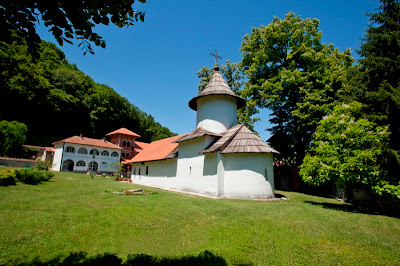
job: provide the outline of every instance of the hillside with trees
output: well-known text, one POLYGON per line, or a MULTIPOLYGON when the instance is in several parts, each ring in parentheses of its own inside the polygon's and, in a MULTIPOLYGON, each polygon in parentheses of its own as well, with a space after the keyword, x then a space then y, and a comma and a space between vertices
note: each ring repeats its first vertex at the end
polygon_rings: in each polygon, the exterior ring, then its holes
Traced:
POLYGON ((0 120, 17 121, 25 124, 28 130, 26 143, 34 145, 48 146, 53 142, 71 136, 81 134, 95 138, 102 138, 105 134, 121 127, 125 127, 141 135, 140 141, 149 142, 175 135, 167 128, 162 126, 151 116, 132 104, 125 98, 120 95, 112 88, 104 84, 98 84, 90 77, 86 75, 66 59, 64 53, 53 44, 42 40, 38 52, 32 53, 25 39, 14 32, 12 36, 13 41, 10 43, 0 42, 0 67, 1 71, 0 80, 0 120))

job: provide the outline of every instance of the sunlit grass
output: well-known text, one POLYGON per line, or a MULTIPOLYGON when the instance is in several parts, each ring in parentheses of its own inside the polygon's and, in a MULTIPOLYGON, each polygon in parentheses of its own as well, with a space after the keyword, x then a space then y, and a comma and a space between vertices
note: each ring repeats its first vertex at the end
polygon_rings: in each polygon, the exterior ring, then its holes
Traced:
POLYGON ((128 254, 143 253, 158 257, 177 257, 187 255, 196 255, 206 250, 223 257, 230 264, 400 264, 400 219, 384 216, 349 211, 344 204, 336 200, 288 192, 278 192, 290 198, 285 201, 262 201, 215 199, 202 198, 133 185, 116 181, 111 178, 99 177, 92 179, 88 175, 69 173, 57 173, 51 181, 36 186, 21 184, 16 186, 0 187, 0 265, 12 261, 29 262, 38 257, 45 261, 60 255, 65 256, 72 252, 84 251, 91 255, 101 254, 107 252, 114 253, 124 260, 128 254), (128 190, 134 188, 144 188, 150 194, 144 195, 114 195, 108 191, 128 190))

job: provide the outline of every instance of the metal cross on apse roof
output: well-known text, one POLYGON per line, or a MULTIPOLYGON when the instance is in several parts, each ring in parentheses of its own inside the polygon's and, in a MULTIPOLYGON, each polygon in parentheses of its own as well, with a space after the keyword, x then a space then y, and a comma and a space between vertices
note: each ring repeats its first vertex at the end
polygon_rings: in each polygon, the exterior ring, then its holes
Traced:
POLYGON ((215 65, 217 65, 217 61, 218 57, 220 59, 222 59, 222 57, 218 56, 217 51, 215 48, 215 53, 213 54, 214 53, 210 53, 210 55, 215 57, 215 65))

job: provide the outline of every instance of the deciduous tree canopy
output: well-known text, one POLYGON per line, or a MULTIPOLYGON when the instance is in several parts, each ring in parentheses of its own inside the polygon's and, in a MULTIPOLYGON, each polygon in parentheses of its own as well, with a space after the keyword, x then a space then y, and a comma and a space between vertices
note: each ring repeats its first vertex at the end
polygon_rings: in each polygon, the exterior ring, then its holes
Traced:
POLYGON ((273 112, 270 121, 274 126, 270 131, 275 135, 271 140, 273 147, 280 151, 284 158, 289 159, 300 165, 312 140, 312 135, 320 119, 330 111, 346 81, 347 69, 351 67, 353 60, 348 49, 342 53, 332 46, 321 42, 322 34, 319 30, 319 21, 315 19, 302 19, 293 13, 288 13, 283 20, 275 17, 269 25, 258 28, 252 28, 252 33, 244 37, 241 48, 243 52, 243 59, 241 63, 248 80, 242 93, 255 108, 268 108, 273 112))
POLYGON ((174 135, 166 128, 157 123, 152 116, 145 113, 122 97, 109 86, 94 82, 91 78, 80 71, 75 65, 71 65, 66 59, 64 54, 53 44, 42 41, 39 50, 39 57, 31 55, 24 39, 13 36, 14 40, 12 44, 2 43, 0 51, 0 67, 1 71, 0 82, 0 120, 15 120, 26 124, 29 130, 27 137, 27 143, 37 145, 50 145, 54 141, 82 133, 85 135, 101 139, 105 134, 124 126, 141 135, 141 141, 147 142, 174 135))
MULTIPOLYGON (((96 33, 93 30, 96 24, 108 25, 112 23, 119 27, 130 26, 139 20, 144 21, 144 13, 136 10, 133 7, 135 0, 94 0, 90 1, 78 0, 69 0, 47 1, 34 0, 30 1, 18 0, 2 0, 0 3, 0 33, 3 38, 10 40, 11 32, 16 30, 25 34, 30 43, 34 42, 39 43, 40 39, 35 28, 37 23, 42 20, 52 33, 61 46, 65 42, 72 43, 73 38, 81 41, 79 45, 83 45, 84 53, 88 52, 93 53, 91 43, 105 48, 106 42, 96 33)), ((137 0, 143 4, 146 0, 137 0)))
POLYGON ((388 175, 388 171, 383 166, 388 149, 388 139, 389 137, 388 126, 381 127, 370 121, 362 117, 362 104, 357 102, 353 102, 349 105, 337 105, 331 113, 322 119, 315 133, 314 140, 311 150, 307 154, 301 168, 300 172, 305 182, 315 185, 321 185, 330 181, 335 183, 340 187, 353 187, 361 189, 369 194, 373 193, 381 195, 383 192, 388 193, 400 198, 400 182, 388 175))
POLYGON ((27 126, 22 123, 15 121, 9 122, 4 120, 0 122, 0 156, 9 156, 11 157, 20 155, 22 151, 22 145, 26 142, 27 126))

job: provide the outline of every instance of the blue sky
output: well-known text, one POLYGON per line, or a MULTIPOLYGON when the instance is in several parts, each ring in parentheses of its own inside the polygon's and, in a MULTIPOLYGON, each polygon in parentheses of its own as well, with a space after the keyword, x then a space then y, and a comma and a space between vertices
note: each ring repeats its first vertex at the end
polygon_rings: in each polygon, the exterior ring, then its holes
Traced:
MULTIPOLYGON (((99 83, 107 84, 142 110, 154 116, 156 120, 176 133, 181 134, 195 129, 196 113, 188 107, 188 101, 196 95, 199 81, 196 74, 203 66, 212 67, 215 59, 208 54, 217 49, 223 63, 228 59, 233 63, 241 60, 240 46, 244 35, 251 32, 251 28, 269 24, 274 16, 283 19, 288 12, 292 11, 304 18, 319 18, 324 42, 331 43, 342 51, 349 47, 353 52, 358 49, 367 28, 368 20, 365 14, 374 10, 380 3, 372 0, 342 0, 330 1, 326 0, 246 1, 229 0, 217 1, 208 0, 198 1, 182 1, 148 0, 147 4, 135 3, 134 8, 146 12, 145 21, 132 27, 120 29, 114 26, 97 26, 94 31, 100 34, 106 41, 107 49, 95 48, 95 55, 84 55, 78 46, 78 41, 73 45, 65 44, 62 48, 68 60, 99 83)), ((261 121, 257 123, 255 129, 264 141, 271 135, 265 129, 270 127, 268 113, 264 110, 261 114, 261 121)), ((38 31, 42 39, 55 43, 55 40, 45 27, 39 26, 38 31)))

